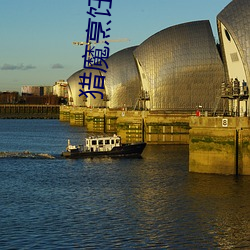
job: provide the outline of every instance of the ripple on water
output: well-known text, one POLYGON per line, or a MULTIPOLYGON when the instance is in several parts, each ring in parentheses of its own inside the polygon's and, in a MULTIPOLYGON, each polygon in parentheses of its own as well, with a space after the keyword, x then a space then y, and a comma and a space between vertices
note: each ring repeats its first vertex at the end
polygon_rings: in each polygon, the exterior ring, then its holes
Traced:
MULTIPOLYGON (((142 159, 97 159, 69 160, 58 157, 54 159, 26 157, 4 157, 0 159, 0 249, 7 249, 231 249, 237 247, 249 248, 250 224, 250 202, 249 193, 250 179, 246 177, 238 178, 221 176, 192 174, 188 173, 188 146, 153 146, 147 145, 142 159)), ((70 127, 57 121, 0 121, 1 130, 0 134, 1 138, 0 151, 4 152, 7 147, 11 152, 27 150, 46 153, 53 156, 59 154, 64 149, 67 138, 73 138, 77 141, 84 133, 83 128, 70 127), (17 130, 22 131, 20 135, 17 130)))

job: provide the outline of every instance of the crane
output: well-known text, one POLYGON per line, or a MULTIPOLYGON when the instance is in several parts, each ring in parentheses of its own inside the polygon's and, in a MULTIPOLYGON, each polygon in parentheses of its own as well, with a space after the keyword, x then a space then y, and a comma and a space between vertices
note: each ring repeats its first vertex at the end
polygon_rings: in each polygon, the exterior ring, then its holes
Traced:
POLYGON ((102 40, 97 43, 98 42, 91 42, 93 41, 85 42, 79 42, 75 41, 74 40, 73 45, 81 45, 79 46, 85 45, 89 45, 89 46, 93 44, 99 44, 107 42, 127 42, 130 40, 126 38, 121 38, 123 39, 117 39, 111 40, 113 39, 109 40, 102 40))
POLYGON ((80 42, 75 41, 71 43, 73 43, 73 45, 80 45, 78 46, 87 45, 88 47, 88 59, 90 62, 91 55, 90 50, 91 52, 91 45, 94 44, 101 44, 107 42, 126 42, 130 40, 127 38, 123 38, 121 39, 113 39, 105 40, 101 40, 98 42, 94 41, 84 42, 80 41, 80 42))
MULTIPOLYGON (((121 39, 117 39, 113 40, 115 39, 110 40, 112 39, 106 40, 101 40, 98 42, 89 40, 89 42, 81 42, 83 41, 78 42, 76 41, 72 42, 74 46, 75 45, 79 46, 86 45, 88 46, 88 59, 90 62, 91 55, 90 50, 91 52, 91 45, 94 44, 100 44, 108 42, 108 43, 111 42, 127 42, 130 40, 127 38, 123 38, 121 39)), ((107 99, 108 97, 106 96, 107 101, 109 99, 107 99)))

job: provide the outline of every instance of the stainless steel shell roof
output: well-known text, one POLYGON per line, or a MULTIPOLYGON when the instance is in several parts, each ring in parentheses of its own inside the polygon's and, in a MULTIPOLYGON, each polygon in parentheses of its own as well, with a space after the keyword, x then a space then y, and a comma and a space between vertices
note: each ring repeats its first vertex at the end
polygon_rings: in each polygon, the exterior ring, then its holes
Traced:
POLYGON ((185 23, 168 28, 161 31, 152 36, 142 43, 134 52, 136 58, 142 79, 143 88, 149 92, 150 100, 148 107, 152 110, 194 110, 198 105, 202 105, 204 109, 212 109, 216 98, 216 93, 224 79, 224 69, 218 52, 216 46, 209 21, 197 21, 195 22, 185 23))
POLYGON ((79 77, 82 73, 83 69, 81 69, 71 75, 67 80, 68 84, 69 100, 70 104, 77 106, 85 106, 85 102, 84 98, 81 98, 77 95, 79 95, 79 84, 78 86, 79 81, 79 77))
POLYGON ((220 22, 225 26, 231 35, 233 39, 236 44, 244 64, 245 69, 247 77, 247 81, 250 82, 250 4, 249 0, 234 0, 228 5, 218 14, 217 19, 220 22))
MULTIPOLYGON (((91 81, 93 81, 93 77, 96 73, 105 77, 105 90, 101 91, 106 94, 109 100, 107 104, 108 108, 123 108, 121 107, 133 108, 135 105, 139 96, 141 88, 141 83, 135 61, 133 56, 133 52, 136 46, 132 46, 134 47, 127 48, 116 53, 109 57, 106 61, 108 66, 107 73, 105 73, 95 70, 87 69, 83 69, 76 72, 68 78, 69 88, 69 94, 73 99, 73 105, 78 106, 104 106, 106 105, 101 98, 100 94, 96 94, 96 100, 90 95, 86 98, 83 96, 79 97, 80 92, 79 89, 83 86, 79 85, 80 80, 79 76, 84 74, 85 72, 88 77, 92 71, 92 77, 91 81)), ((83 89, 86 91, 87 87, 83 89)))
MULTIPOLYGON (((98 70, 88 69, 81 69, 69 77, 67 81, 69 86, 69 100, 71 99, 70 97, 72 97, 73 101, 73 105, 77 106, 98 107, 103 107, 106 105, 104 99, 105 101, 105 89, 99 89, 93 88, 93 83, 95 74, 96 75, 100 75, 100 73, 98 70), (89 77, 91 72, 92 73, 90 83, 91 81, 90 88, 86 85, 82 89, 82 85, 78 84, 82 81, 79 77, 84 75, 84 73, 89 77), (92 94, 96 97, 94 98, 89 92, 85 94, 89 97, 85 97, 85 95, 78 96, 81 94, 80 89, 85 92, 86 91, 98 91, 103 92, 104 96, 103 100, 101 94, 97 93, 92 94)), ((85 82, 88 83, 88 81, 85 82)))
POLYGON ((108 106, 111 108, 120 108, 125 106, 129 108, 134 107, 139 96, 141 88, 141 83, 135 61, 133 56, 133 52, 136 46, 132 46, 134 47, 127 48, 116 53, 110 56, 106 61, 108 65, 106 76, 106 82, 105 86, 107 95, 109 100, 108 106))

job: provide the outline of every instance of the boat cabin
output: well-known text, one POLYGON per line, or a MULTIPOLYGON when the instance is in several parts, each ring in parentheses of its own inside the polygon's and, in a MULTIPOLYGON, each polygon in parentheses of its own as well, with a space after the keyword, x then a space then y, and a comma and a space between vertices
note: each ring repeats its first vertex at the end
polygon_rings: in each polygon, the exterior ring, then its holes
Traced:
POLYGON ((112 136, 94 137, 90 137, 86 138, 86 147, 85 145, 86 151, 94 152, 101 151, 110 151, 115 147, 120 147, 121 145, 121 138, 116 135, 112 136))

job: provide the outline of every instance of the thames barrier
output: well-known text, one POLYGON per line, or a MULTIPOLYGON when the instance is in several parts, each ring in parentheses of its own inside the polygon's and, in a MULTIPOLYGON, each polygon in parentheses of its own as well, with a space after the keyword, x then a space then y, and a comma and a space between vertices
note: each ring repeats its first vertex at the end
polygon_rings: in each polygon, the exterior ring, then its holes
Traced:
MULTIPOLYGON (((67 79, 68 89, 68 106, 60 106, 60 121, 65 121, 74 126, 85 126, 88 132, 107 133, 115 133, 119 135, 124 143, 143 141, 149 144, 184 144, 189 145, 189 172, 244 175, 249 175, 249 127, 250 107, 249 96, 250 68, 250 31, 250 6, 248 0, 232 0, 217 16, 218 42, 214 38, 210 22, 206 20, 194 21, 175 25, 164 29, 154 34, 138 45, 123 49, 113 54, 105 60, 105 64, 100 64, 98 58, 91 58, 95 63, 76 71, 67 79)), ((15 111, 11 111, 17 107, 7 107, 3 109, 2 116, 11 118, 16 112, 24 117, 31 117, 25 114, 33 113, 32 117, 39 117, 41 112, 49 115, 48 108, 32 108, 26 113, 27 106, 15 111)))
POLYGON ((148 111, 138 111, 116 110, 111 110, 104 108, 88 108, 80 107, 60 106, 60 121, 68 122, 73 126, 86 126, 87 131, 90 133, 94 132, 101 133, 117 133, 122 139, 124 143, 144 141, 150 144, 188 144, 189 140, 189 115, 185 114, 181 115, 173 114, 172 115, 156 113, 148 111))
POLYGON ((233 175, 250 175, 250 117, 190 117, 190 127, 191 127, 189 135, 189 172, 224 174, 233 175))
POLYGON ((147 111, 139 111, 113 110, 97 108, 86 108, 80 107, 60 106, 60 121, 64 122, 68 122, 73 126, 85 126, 88 133, 117 133, 122 139, 124 143, 144 141, 148 144, 166 144, 189 145, 189 171, 191 172, 233 175, 250 175, 250 117, 214 117, 196 116, 195 113, 191 114, 166 114, 147 111))

